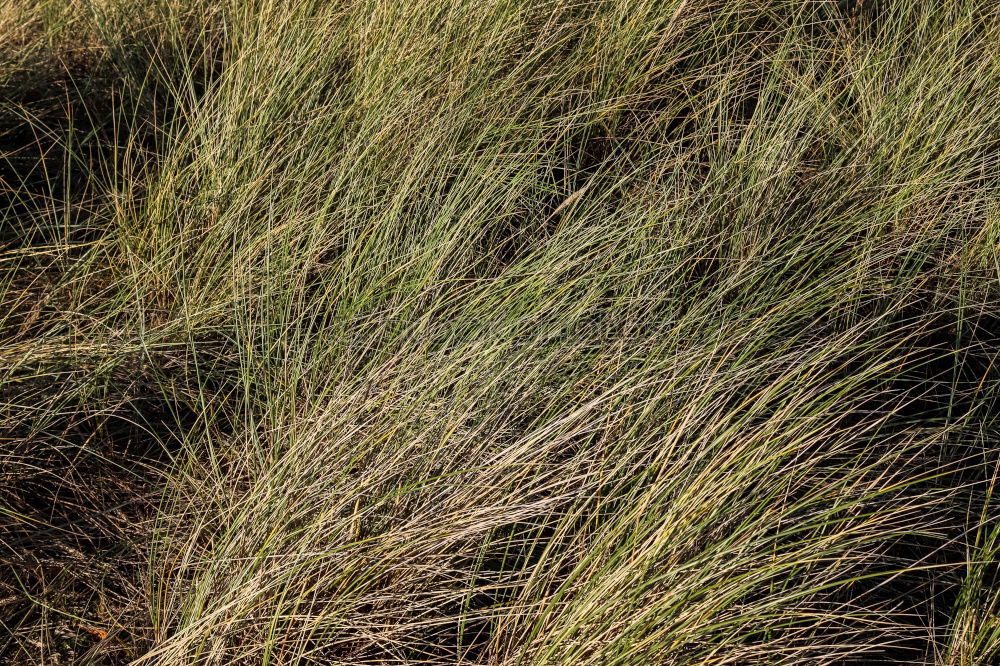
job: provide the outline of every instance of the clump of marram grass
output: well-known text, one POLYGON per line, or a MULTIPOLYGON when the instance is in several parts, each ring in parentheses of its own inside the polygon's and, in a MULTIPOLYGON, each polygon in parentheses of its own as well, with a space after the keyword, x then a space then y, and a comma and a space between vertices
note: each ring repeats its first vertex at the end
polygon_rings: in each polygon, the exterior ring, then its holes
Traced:
MULTIPOLYGON (((140 10, 104 1, 73 19, 93 30, 108 68, 121 73, 120 127, 87 183, 89 237, 79 248, 61 247, 52 291, 64 310, 1 340, 5 392, 36 376, 71 376, 33 412, 25 399, 10 401, 5 423, 47 436, 67 413, 104 410, 164 453, 143 453, 157 508, 128 521, 146 567, 128 613, 97 604, 48 610, 72 614, 80 626, 109 628, 87 657, 147 664, 816 664, 869 663, 986 664, 1000 656, 995 482, 1000 455, 996 414, 1000 318, 996 179, 1000 14, 986 3, 772 1, 356 3, 167 0, 140 10)), ((21 286, 37 265, 6 263, 4 299, 35 302, 21 286)), ((50 639, 19 641, 18 659, 40 663, 59 651, 50 639)), ((125 447, 107 428, 76 446, 84 456, 125 447)), ((39 224, 43 213, 21 205, 18 224, 39 224)), ((30 618, 9 628, 14 635, 38 630, 30 618)))

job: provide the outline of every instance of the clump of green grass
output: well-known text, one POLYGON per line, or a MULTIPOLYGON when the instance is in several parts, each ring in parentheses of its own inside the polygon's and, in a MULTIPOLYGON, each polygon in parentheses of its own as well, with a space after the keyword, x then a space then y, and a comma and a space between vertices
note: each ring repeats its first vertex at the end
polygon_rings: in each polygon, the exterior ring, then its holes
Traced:
MULTIPOLYGON (((46 129, 65 166, 13 192, 7 215, 20 232, 5 237, 2 341, 5 463, 70 449, 90 466, 72 481, 77 503, 103 512, 97 477, 127 479, 146 507, 80 532, 120 531, 141 564, 117 572, 117 594, 72 594, 40 577, 26 578, 5 650, 22 663, 69 656, 54 632, 100 630, 76 657, 143 664, 694 664, 989 663, 999 655, 996 507, 1000 332, 997 191, 1000 14, 986 3, 780 1, 353 3, 167 0, 149 5, 64 1, 15 6, 38 22, 33 37, 57 54, 67 34, 85 42, 89 66, 64 80, 104 85, 104 102, 75 97, 88 122, 61 125, 22 102, 9 117, 46 129), (65 430, 100 414, 102 428, 65 430)), ((13 465, 11 531, 39 550, 54 542, 33 532, 38 489, 13 465)), ((97 563, 114 557, 106 539, 92 535, 82 548, 97 563)), ((15 58, 19 78, 38 72, 15 58)))

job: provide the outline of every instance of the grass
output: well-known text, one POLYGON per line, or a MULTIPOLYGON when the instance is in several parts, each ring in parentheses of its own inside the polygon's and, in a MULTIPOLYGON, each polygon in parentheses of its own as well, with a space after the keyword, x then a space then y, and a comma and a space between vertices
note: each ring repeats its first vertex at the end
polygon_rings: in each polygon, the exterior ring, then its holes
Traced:
POLYGON ((312 0, 6 0, 0 7, 0 658, 15 664, 452 664, 555 665, 900 663, 981 666, 1000 660, 999 510, 1000 163, 1000 11, 989 2, 739 0, 317 2, 312 0))

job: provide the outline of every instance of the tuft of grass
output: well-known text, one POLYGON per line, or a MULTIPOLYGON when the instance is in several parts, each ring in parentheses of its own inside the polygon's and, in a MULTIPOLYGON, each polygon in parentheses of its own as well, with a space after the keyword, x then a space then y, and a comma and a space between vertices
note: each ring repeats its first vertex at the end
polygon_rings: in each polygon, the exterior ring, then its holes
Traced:
POLYGON ((0 239, 0 656, 16 664, 502 664, 506 666, 909 663, 972 666, 1000 659, 997 500, 1000 327, 1000 143, 1000 12, 987 2, 866 1, 514 0, 397 3, 297 0, 10 0, 0 11, 0 239))

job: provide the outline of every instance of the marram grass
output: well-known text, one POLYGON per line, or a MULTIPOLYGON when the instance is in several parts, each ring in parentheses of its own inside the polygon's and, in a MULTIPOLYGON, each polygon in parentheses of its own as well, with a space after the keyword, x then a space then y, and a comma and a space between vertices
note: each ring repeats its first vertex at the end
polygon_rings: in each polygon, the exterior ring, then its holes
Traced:
POLYGON ((885 664, 984 666, 1000 662, 1000 403, 1000 9, 985 1, 421 0, 417 2, 269 0, 7 0, 0 7, 0 656, 11 664, 262 665, 448 664, 522 666, 885 664))

